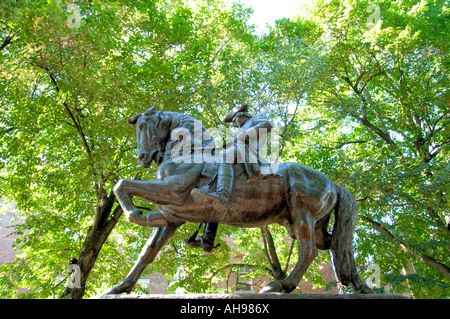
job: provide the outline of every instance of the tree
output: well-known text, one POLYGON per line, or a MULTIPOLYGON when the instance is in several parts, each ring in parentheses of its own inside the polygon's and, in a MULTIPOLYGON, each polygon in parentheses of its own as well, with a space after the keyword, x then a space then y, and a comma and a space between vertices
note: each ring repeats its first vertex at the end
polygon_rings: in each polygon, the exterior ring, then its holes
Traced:
MULTIPOLYGON (((444 2, 380 2, 375 6, 369 2, 314 1, 295 20, 280 19, 270 33, 259 39, 261 56, 259 71, 264 72, 261 96, 266 97, 265 112, 272 112, 283 126, 282 159, 303 163, 324 172, 334 181, 347 187, 357 196, 360 208, 360 222, 355 240, 355 248, 362 274, 369 264, 376 263, 381 267, 383 285, 395 293, 407 293, 420 298, 445 298, 449 277, 448 240, 449 221, 448 200, 448 67, 448 37, 447 33, 448 5, 444 2)), ((248 264, 279 269, 277 259, 288 257, 287 249, 280 249, 284 244, 280 240, 276 258, 271 258, 269 250, 255 258, 255 246, 262 243, 254 240, 255 232, 243 232, 242 251, 246 248, 253 254, 246 259, 248 264)), ((310 274, 317 273, 313 264, 310 274)), ((313 282, 319 284, 317 277, 313 275, 313 282)), ((327 255, 322 255, 323 260, 329 260, 327 255)))
POLYGON ((242 23, 236 11, 227 11, 218 3, 207 1, 198 3, 196 11, 181 1, 164 1, 121 2, 89 1, 70 4, 63 1, 3 1, 2 6, 1 86, 2 90, 1 107, 1 187, 4 198, 17 204, 17 208, 26 220, 17 230, 21 236, 16 247, 23 251, 14 262, 1 268, 5 273, 2 295, 12 296, 20 285, 28 288, 28 295, 46 297, 58 293, 57 274, 64 274, 70 259, 80 267, 80 287, 69 287, 63 292, 62 297, 82 298, 88 287, 89 295, 120 277, 140 246, 129 248, 123 243, 137 241, 145 235, 124 229, 119 221, 122 211, 116 202, 112 189, 118 177, 134 177, 138 170, 132 151, 135 147, 132 130, 126 123, 126 119, 139 112, 156 100, 167 110, 187 110, 198 85, 212 63, 214 54, 220 49, 214 35, 225 30, 224 38, 234 35, 242 23), (92 272, 95 263, 103 265, 103 274, 92 272))
MULTIPOLYGON (((448 154, 449 149, 448 76, 448 4, 444 1, 379 1, 376 5, 367 1, 313 1, 294 19, 281 19, 266 35, 255 35, 247 24, 251 11, 238 4, 226 9, 219 1, 203 0, 191 5, 183 1, 93 1, 70 3, 63 1, 2 1, 0 23, 0 186, 3 198, 15 203, 26 222, 16 230, 21 235, 16 247, 22 251, 14 262, 2 266, 0 296, 13 297, 18 287, 29 287, 27 296, 44 298, 61 295, 74 298, 95 294, 123 278, 150 231, 126 222, 111 190, 118 178, 154 179, 154 168, 144 171, 136 165, 134 133, 125 120, 157 101, 160 109, 178 111, 192 115, 208 126, 225 130, 221 119, 234 105, 248 102, 255 111, 264 111, 280 129, 282 137, 280 156, 282 160, 300 162, 319 170, 351 191, 359 201, 360 211, 354 246, 361 274, 371 262, 380 265, 383 285, 395 293, 409 293, 416 297, 442 298, 449 284, 449 253, 448 154), (65 273, 70 261, 77 263, 81 271, 81 289, 64 289, 57 276, 65 273)), ((286 241, 287 233, 282 226, 243 230, 220 226, 219 235, 234 235, 234 248, 219 237, 220 247, 213 251, 214 263, 200 251, 187 249, 181 242, 192 233, 196 225, 186 224, 181 227, 146 273, 163 269, 172 282, 171 291, 181 288, 194 292, 223 292, 213 283, 226 280, 230 270, 240 266, 229 262, 229 253, 246 253, 242 262, 253 270, 249 276, 282 278, 296 260, 295 241, 286 241)), ((319 273, 319 263, 331 260, 326 251, 318 256, 305 277, 316 286, 326 286, 319 273)), ((136 202, 143 210, 154 209, 152 203, 136 202)))
POLYGON ((357 232, 356 248, 360 263, 378 263, 385 275, 385 285, 389 284, 395 292, 403 293, 408 291, 418 297, 444 297, 442 287, 448 287, 449 273, 448 245, 449 233, 448 188, 448 87, 448 27, 445 21, 448 17, 448 4, 442 1, 418 2, 379 2, 375 7, 369 2, 361 1, 357 3, 332 1, 326 2, 318 1, 309 6, 309 11, 293 21, 286 20, 279 23, 277 31, 287 38, 300 38, 311 44, 324 43, 328 63, 328 71, 314 89, 308 92, 308 101, 291 129, 304 134, 301 144, 296 136, 292 137, 287 155, 319 169, 352 190, 359 199, 361 225, 357 232), (370 13, 379 10, 380 18, 375 27, 370 23, 370 13))

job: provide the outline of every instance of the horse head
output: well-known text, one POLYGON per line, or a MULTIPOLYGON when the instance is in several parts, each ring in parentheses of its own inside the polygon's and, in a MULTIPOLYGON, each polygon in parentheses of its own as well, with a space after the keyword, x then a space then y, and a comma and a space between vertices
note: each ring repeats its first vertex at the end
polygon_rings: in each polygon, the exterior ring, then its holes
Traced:
POLYGON ((167 130, 161 129, 158 124, 158 119, 156 118, 157 112, 155 112, 156 107, 156 103, 143 113, 138 113, 133 118, 128 120, 128 123, 136 126, 137 149, 138 153, 138 162, 142 167, 149 168, 153 160, 158 164, 162 161, 163 156, 162 151, 163 150, 162 141, 167 137, 167 130))
POLYGON ((214 140, 205 127, 201 122, 190 116, 176 112, 166 111, 155 111, 156 103, 143 113, 136 114, 128 123, 136 126, 138 148, 138 161, 140 165, 146 168, 150 166, 153 159, 159 166, 165 160, 174 160, 175 164, 181 161, 188 162, 192 161, 191 155, 200 155, 193 161, 196 162, 204 160, 208 162, 215 158, 211 153, 215 148, 214 140))

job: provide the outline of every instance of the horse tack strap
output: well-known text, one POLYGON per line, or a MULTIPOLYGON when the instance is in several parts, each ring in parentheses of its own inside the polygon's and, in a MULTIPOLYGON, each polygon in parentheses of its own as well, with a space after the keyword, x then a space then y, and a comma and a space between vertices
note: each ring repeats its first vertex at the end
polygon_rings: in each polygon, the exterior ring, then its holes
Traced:
POLYGON ((245 165, 243 164, 237 164, 233 166, 235 179, 242 180, 246 180, 248 179, 248 175, 246 173, 245 165))
POLYGON ((210 188, 211 188, 213 184, 214 184, 217 179, 218 173, 216 172, 214 176, 207 185, 209 189, 210 188))
POLYGON ((217 164, 218 163, 209 163, 205 165, 201 173, 202 176, 207 176, 205 177, 213 178, 216 174, 218 169, 217 164))
POLYGON ((201 222, 197 227, 193 235, 188 239, 188 243, 194 242, 203 224, 201 222))

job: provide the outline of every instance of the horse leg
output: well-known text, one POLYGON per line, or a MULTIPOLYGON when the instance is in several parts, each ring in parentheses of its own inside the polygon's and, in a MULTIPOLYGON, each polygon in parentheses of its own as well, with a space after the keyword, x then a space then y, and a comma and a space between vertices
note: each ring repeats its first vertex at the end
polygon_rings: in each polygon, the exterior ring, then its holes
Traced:
POLYGON ((166 176, 163 180, 159 179, 158 180, 142 181, 122 179, 114 186, 114 192, 128 219, 132 219, 141 214, 140 210, 133 204, 132 196, 138 197, 155 204, 180 206, 184 204, 186 200, 190 195, 192 185, 196 182, 201 171, 204 166, 191 164, 183 167, 182 173, 171 176, 166 176))
POLYGON ((302 277, 307 270, 309 266, 318 253, 314 240, 315 230, 315 220, 305 212, 301 211, 297 211, 293 216, 294 222, 294 231, 299 244, 299 260, 294 268, 287 278, 283 280, 271 282, 261 290, 261 293, 276 292, 285 292, 289 293, 295 289, 302 278, 302 277))
POLYGON ((166 242, 173 234, 179 225, 168 222, 166 227, 158 227, 154 229, 150 237, 138 257, 138 259, 124 280, 113 287, 105 291, 102 295, 126 293, 130 293, 148 264, 152 262, 166 242))
POLYGON ((131 214, 126 216, 129 222, 132 222, 141 226, 148 227, 163 227, 167 226, 167 222, 163 214, 159 211, 150 211, 144 216, 140 211, 136 214, 131 214))
POLYGON ((114 188, 114 192, 119 202, 124 210, 125 214, 138 210, 134 205, 132 201, 131 196, 136 196, 142 198, 154 203, 158 202, 164 203, 171 200, 170 194, 170 190, 166 182, 162 180, 139 181, 133 180, 122 179, 116 184, 114 188))
POLYGON ((114 193, 123 209, 125 215, 129 221, 142 226, 151 227, 164 227, 166 222, 161 212, 155 211, 150 212, 144 217, 141 210, 134 205, 131 198, 134 196, 141 198, 149 202, 157 204, 182 205, 185 201, 189 193, 173 185, 168 181, 162 180, 140 181, 123 179, 118 182, 114 188, 114 193))
POLYGON ((330 215, 329 213, 326 217, 316 222, 315 231, 315 243, 317 248, 321 250, 326 250, 330 249, 331 245, 331 234, 328 233, 327 229, 331 213, 330 215))

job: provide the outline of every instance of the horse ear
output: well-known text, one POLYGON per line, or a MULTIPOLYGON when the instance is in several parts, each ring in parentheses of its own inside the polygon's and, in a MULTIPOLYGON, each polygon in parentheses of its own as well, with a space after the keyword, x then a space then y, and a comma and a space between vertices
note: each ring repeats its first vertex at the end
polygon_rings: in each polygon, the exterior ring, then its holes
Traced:
POLYGON ((135 115, 132 119, 128 119, 128 123, 132 125, 136 125, 137 121, 140 116, 142 116, 142 113, 139 113, 135 115))
POLYGON ((156 102, 155 102, 153 106, 145 111, 143 115, 146 116, 150 116, 155 110, 157 105, 156 102))

